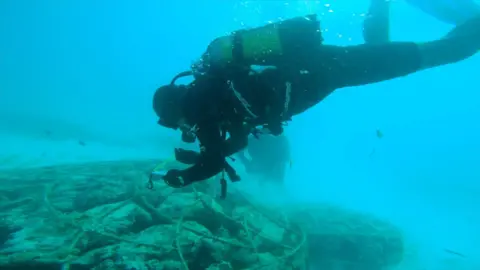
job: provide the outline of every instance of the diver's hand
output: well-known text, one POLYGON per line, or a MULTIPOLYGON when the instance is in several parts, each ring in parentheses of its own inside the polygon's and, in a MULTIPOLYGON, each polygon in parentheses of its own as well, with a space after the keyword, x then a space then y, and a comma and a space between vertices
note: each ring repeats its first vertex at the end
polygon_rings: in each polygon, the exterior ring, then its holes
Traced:
POLYGON ((187 184, 184 180, 181 175, 181 171, 180 170, 172 169, 167 172, 165 176, 163 176, 163 179, 168 186, 175 188, 180 188, 186 186, 187 184))

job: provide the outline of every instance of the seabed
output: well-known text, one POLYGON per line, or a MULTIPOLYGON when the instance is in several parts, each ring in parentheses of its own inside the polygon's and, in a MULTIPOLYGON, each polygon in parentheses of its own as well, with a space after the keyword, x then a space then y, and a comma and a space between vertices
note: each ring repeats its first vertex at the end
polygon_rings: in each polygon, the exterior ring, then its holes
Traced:
MULTIPOLYGON (((150 172, 157 166, 159 160, 139 160, 135 161, 101 162, 4 171, 0 171, 0 269, 35 269, 39 270, 80 269, 170 269, 175 270, 252 269, 368 270, 382 270, 398 265, 403 258, 404 246, 402 235, 395 226, 371 216, 346 210, 332 205, 291 205, 287 207, 277 208, 258 203, 250 196, 232 188, 224 201, 211 193, 211 185, 218 185, 218 181, 205 181, 183 189, 171 189, 161 182, 156 182, 153 191, 146 188, 150 172)), ((166 168, 175 167, 173 163, 166 162, 162 165, 166 168)))

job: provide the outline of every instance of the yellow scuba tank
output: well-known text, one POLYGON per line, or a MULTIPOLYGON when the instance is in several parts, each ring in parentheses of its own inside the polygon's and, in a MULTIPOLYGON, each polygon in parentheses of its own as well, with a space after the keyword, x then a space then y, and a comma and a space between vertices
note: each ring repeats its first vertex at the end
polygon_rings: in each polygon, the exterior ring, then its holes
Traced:
POLYGON ((218 38, 211 42, 206 51, 202 57, 202 66, 207 69, 212 68, 239 67, 248 67, 252 65, 271 66, 277 66, 289 60, 299 61, 299 59, 308 58, 308 54, 312 52, 321 44, 323 40, 320 30, 320 25, 315 14, 303 17, 298 17, 283 21, 269 24, 264 26, 245 30, 241 30, 234 32, 230 35, 218 38))

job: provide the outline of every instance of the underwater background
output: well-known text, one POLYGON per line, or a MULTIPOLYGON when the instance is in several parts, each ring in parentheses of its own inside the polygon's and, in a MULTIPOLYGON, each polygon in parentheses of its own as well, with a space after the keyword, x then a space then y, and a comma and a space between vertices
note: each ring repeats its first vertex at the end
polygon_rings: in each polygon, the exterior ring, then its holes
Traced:
MULTIPOLYGON (((269 21, 314 13, 319 14, 326 43, 344 45, 362 43, 361 26, 369 4, 367 0, 290 1, 228 1, 224 0, 192 1, 90 1, 24 1, 2 0, 0 8, 0 169, 20 169, 69 163, 157 158, 170 158, 174 147, 182 145, 179 134, 159 127, 152 109, 152 97, 155 89, 189 67, 203 52, 211 40, 239 28, 259 26, 269 21)), ((406 77, 372 85, 339 90, 307 112, 293 119, 286 130, 291 144, 293 161, 287 177, 288 194, 296 201, 323 201, 358 211, 369 213, 395 224, 403 231, 407 245, 418 253, 404 269, 445 269, 471 270, 480 269, 480 131, 478 119, 480 115, 480 95, 477 87, 479 56, 462 62, 422 72, 406 77)), ((398 41, 426 41, 440 38, 452 28, 398 0, 392 3, 391 39, 398 41)))

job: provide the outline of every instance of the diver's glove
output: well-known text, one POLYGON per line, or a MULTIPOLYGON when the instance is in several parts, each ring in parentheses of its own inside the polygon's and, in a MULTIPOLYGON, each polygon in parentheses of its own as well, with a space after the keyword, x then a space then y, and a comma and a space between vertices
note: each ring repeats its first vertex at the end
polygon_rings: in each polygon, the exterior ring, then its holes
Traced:
POLYGON ((187 182, 186 183, 181 175, 181 171, 180 170, 172 169, 167 172, 165 176, 163 176, 163 179, 168 186, 175 188, 179 188, 187 186, 187 185, 191 183, 187 182))

